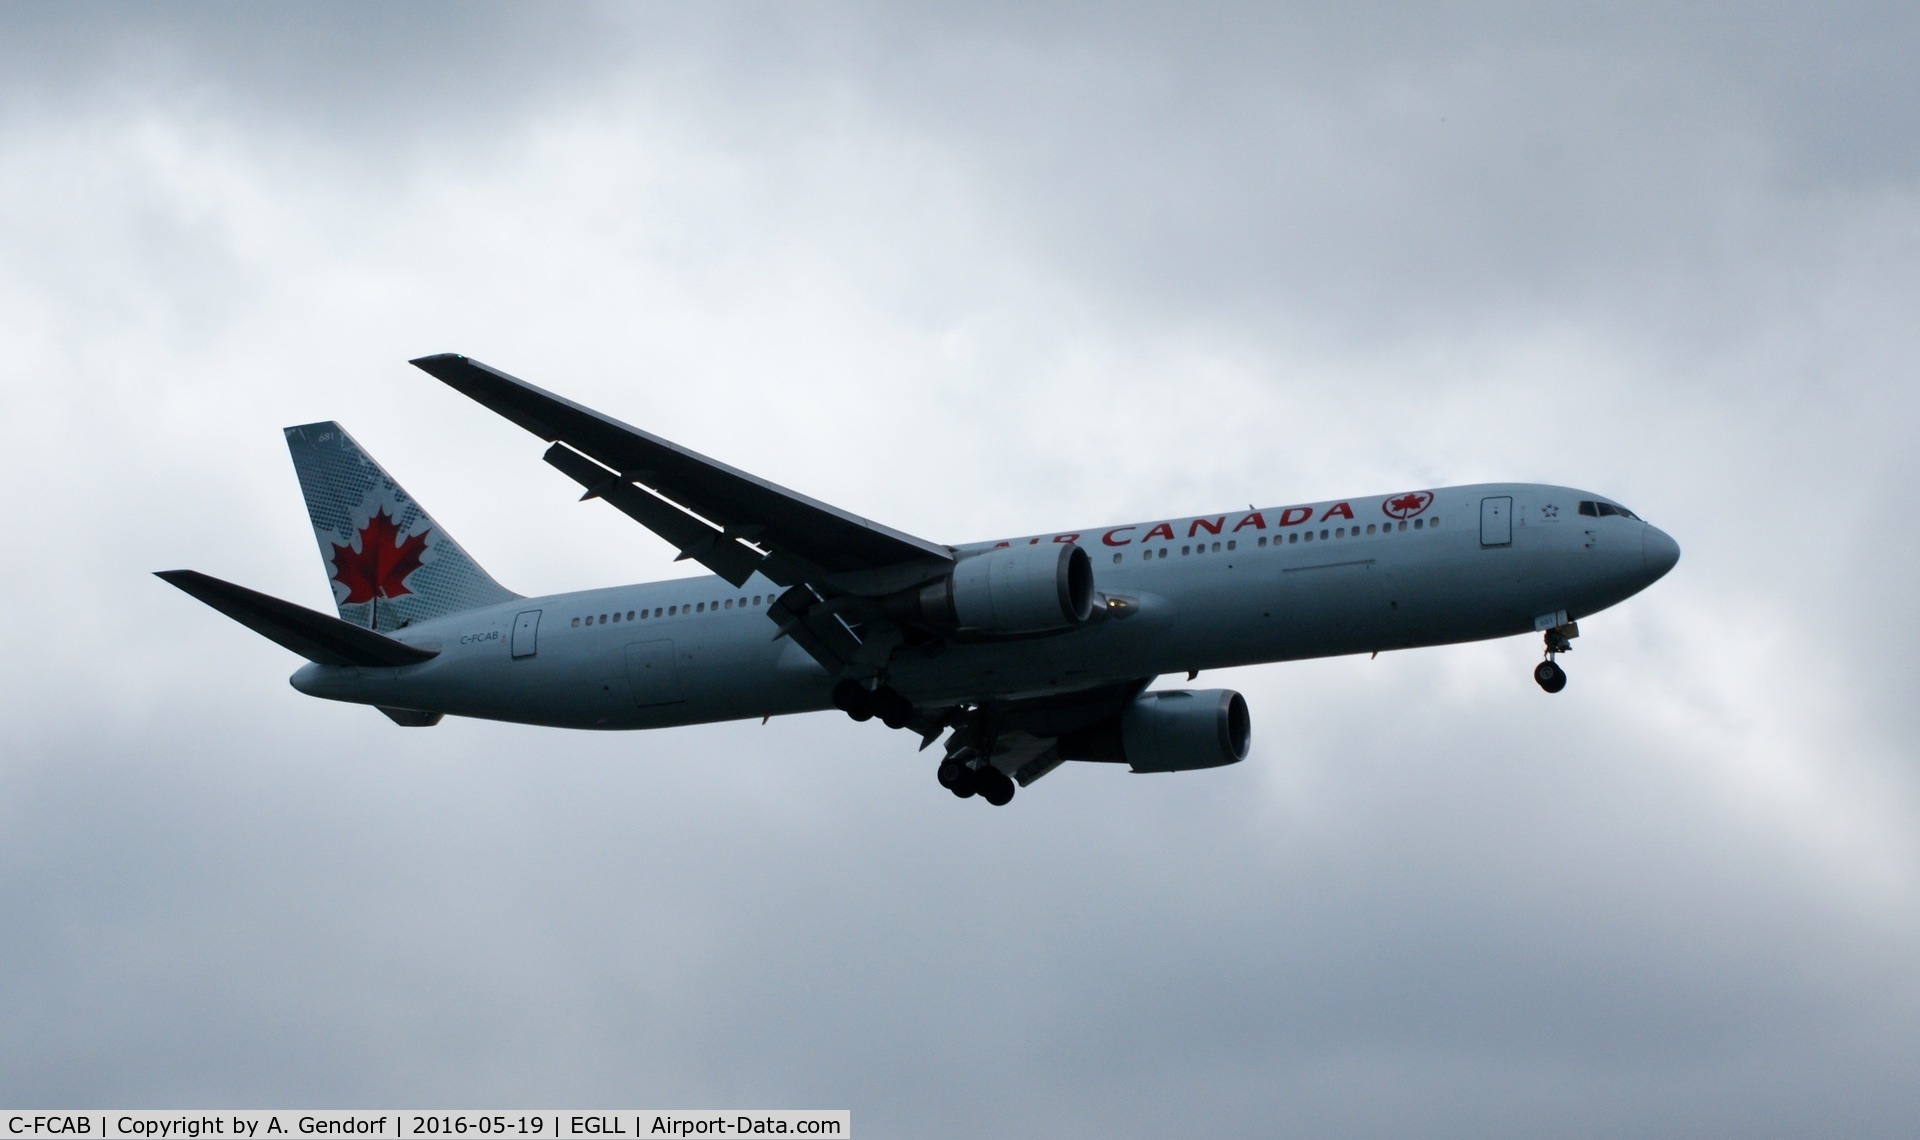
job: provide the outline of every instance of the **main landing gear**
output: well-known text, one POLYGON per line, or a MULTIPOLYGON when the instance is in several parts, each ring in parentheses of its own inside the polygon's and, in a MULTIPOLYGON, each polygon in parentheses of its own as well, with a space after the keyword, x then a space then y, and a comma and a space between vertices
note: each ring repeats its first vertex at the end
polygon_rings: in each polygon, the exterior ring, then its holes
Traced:
POLYGON ((956 797, 964 799, 977 795, 994 806, 1006 806, 1015 795, 1015 785, 1011 777, 981 760, 977 751, 971 748, 961 748, 944 760, 938 768, 937 777, 941 785, 949 789, 956 797))
POLYGON ((1545 659, 1536 666, 1533 673, 1536 683, 1547 693, 1558 693, 1564 689, 1568 680, 1566 672, 1554 661, 1557 654, 1571 651, 1570 636, 1577 636, 1577 628, 1570 623, 1568 625, 1545 630, 1545 659))
MULTIPOLYGON (((831 702, 858 722, 878 719, 893 729, 913 727, 924 734, 923 747, 931 743, 945 726, 954 722, 955 709, 921 710, 917 723, 913 702, 884 683, 872 688, 855 679, 843 679, 833 687, 831 702)), ((936 771, 939 783, 961 799, 977 796, 994 806, 1004 806, 1013 799, 1017 787, 1012 778, 989 763, 978 746, 977 726, 974 734, 965 738, 973 743, 948 742, 951 750, 936 771)))
POLYGON ((846 679, 835 685, 831 697, 834 704, 848 714, 853 720, 863 722, 877 717, 890 728, 897 729, 908 727, 915 710, 910 700, 887 686, 869 689, 856 680, 846 679))

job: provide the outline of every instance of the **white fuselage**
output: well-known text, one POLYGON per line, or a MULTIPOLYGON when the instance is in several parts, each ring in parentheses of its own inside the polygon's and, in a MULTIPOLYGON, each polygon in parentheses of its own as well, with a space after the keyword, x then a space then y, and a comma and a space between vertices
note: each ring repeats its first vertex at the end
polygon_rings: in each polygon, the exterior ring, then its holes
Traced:
MULTIPOLYGON (((886 669, 886 682, 919 706, 1062 693, 1167 673, 1470 641, 1525 633, 1592 614, 1633 595, 1672 568, 1679 548, 1666 534, 1632 516, 1579 514, 1591 493, 1539 484, 1486 484, 1037 535, 955 548, 959 555, 1000 546, 1073 541, 1091 554, 1100 603, 1093 621, 1072 630, 1017 639, 953 640, 898 652, 886 669)), ((440 651, 429 662, 401 668, 303 667, 291 680, 300 691, 332 699, 543 725, 614 729, 648 728, 826 709, 835 679, 790 639, 778 638, 765 610, 781 589, 757 577, 738 590, 711 575, 525 599, 425 622, 393 633, 396 639, 440 651)))

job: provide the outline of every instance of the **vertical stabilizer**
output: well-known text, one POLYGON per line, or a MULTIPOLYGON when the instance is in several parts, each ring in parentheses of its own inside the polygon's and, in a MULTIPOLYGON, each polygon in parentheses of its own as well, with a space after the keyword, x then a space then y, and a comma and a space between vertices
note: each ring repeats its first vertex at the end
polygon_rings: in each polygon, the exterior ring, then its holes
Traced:
POLYGON ((500 585, 335 422, 325 422, 285 428, 285 434, 341 619, 372 629, 390 630, 437 617, 510 600, 518 596, 500 585))

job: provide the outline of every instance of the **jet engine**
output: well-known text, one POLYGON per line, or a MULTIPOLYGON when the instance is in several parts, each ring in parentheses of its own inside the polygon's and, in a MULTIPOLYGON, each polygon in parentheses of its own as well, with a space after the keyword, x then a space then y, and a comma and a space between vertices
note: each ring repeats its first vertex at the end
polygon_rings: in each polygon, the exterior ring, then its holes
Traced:
POLYGON ((1136 773, 1181 771, 1230 765, 1245 759, 1250 747, 1250 714, 1243 696, 1232 690, 1142 692, 1117 716, 1060 738, 1057 745, 1062 759, 1128 763, 1136 773))
POLYGON ((962 630, 1001 634, 1049 632, 1070 628, 1088 621, 1093 609, 1094 587, 1091 559, 1078 545, 1050 543, 997 548, 964 557, 940 580, 894 595, 883 602, 885 613, 897 619, 923 623, 944 630, 962 630))

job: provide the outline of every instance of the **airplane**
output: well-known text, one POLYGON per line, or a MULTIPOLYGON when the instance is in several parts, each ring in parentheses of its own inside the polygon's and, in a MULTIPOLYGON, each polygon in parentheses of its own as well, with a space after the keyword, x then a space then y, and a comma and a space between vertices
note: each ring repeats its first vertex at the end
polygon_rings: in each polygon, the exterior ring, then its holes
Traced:
POLYGON ((1150 690, 1158 676, 1255 664, 1414 648, 1539 633, 1545 648, 1533 678, 1548 694, 1561 691, 1577 622, 1633 596, 1674 568, 1680 549, 1670 536, 1611 499, 1568 487, 1523 483, 1474 484, 1110 525, 950 546, 909 535, 758 478, 455 353, 410 363, 549 443, 543 458, 584 490, 660 536, 710 575, 527 598, 502 587, 335 422, 284 429, 336 603, 337 618, 187 569, 157 576, 308 660, 289 681, 309 696, 375 706, 400 726, 429 727, 448 715, 581 729, 644 729, 836 709, 918 736, 922 751, 945 735, 937 781, 956 796, 1000 805, 1066 761, 1121 763, 1140 774, 1234 765, 1250 753, 1251 721, 1246 699, 1232 690, 1150 690))

